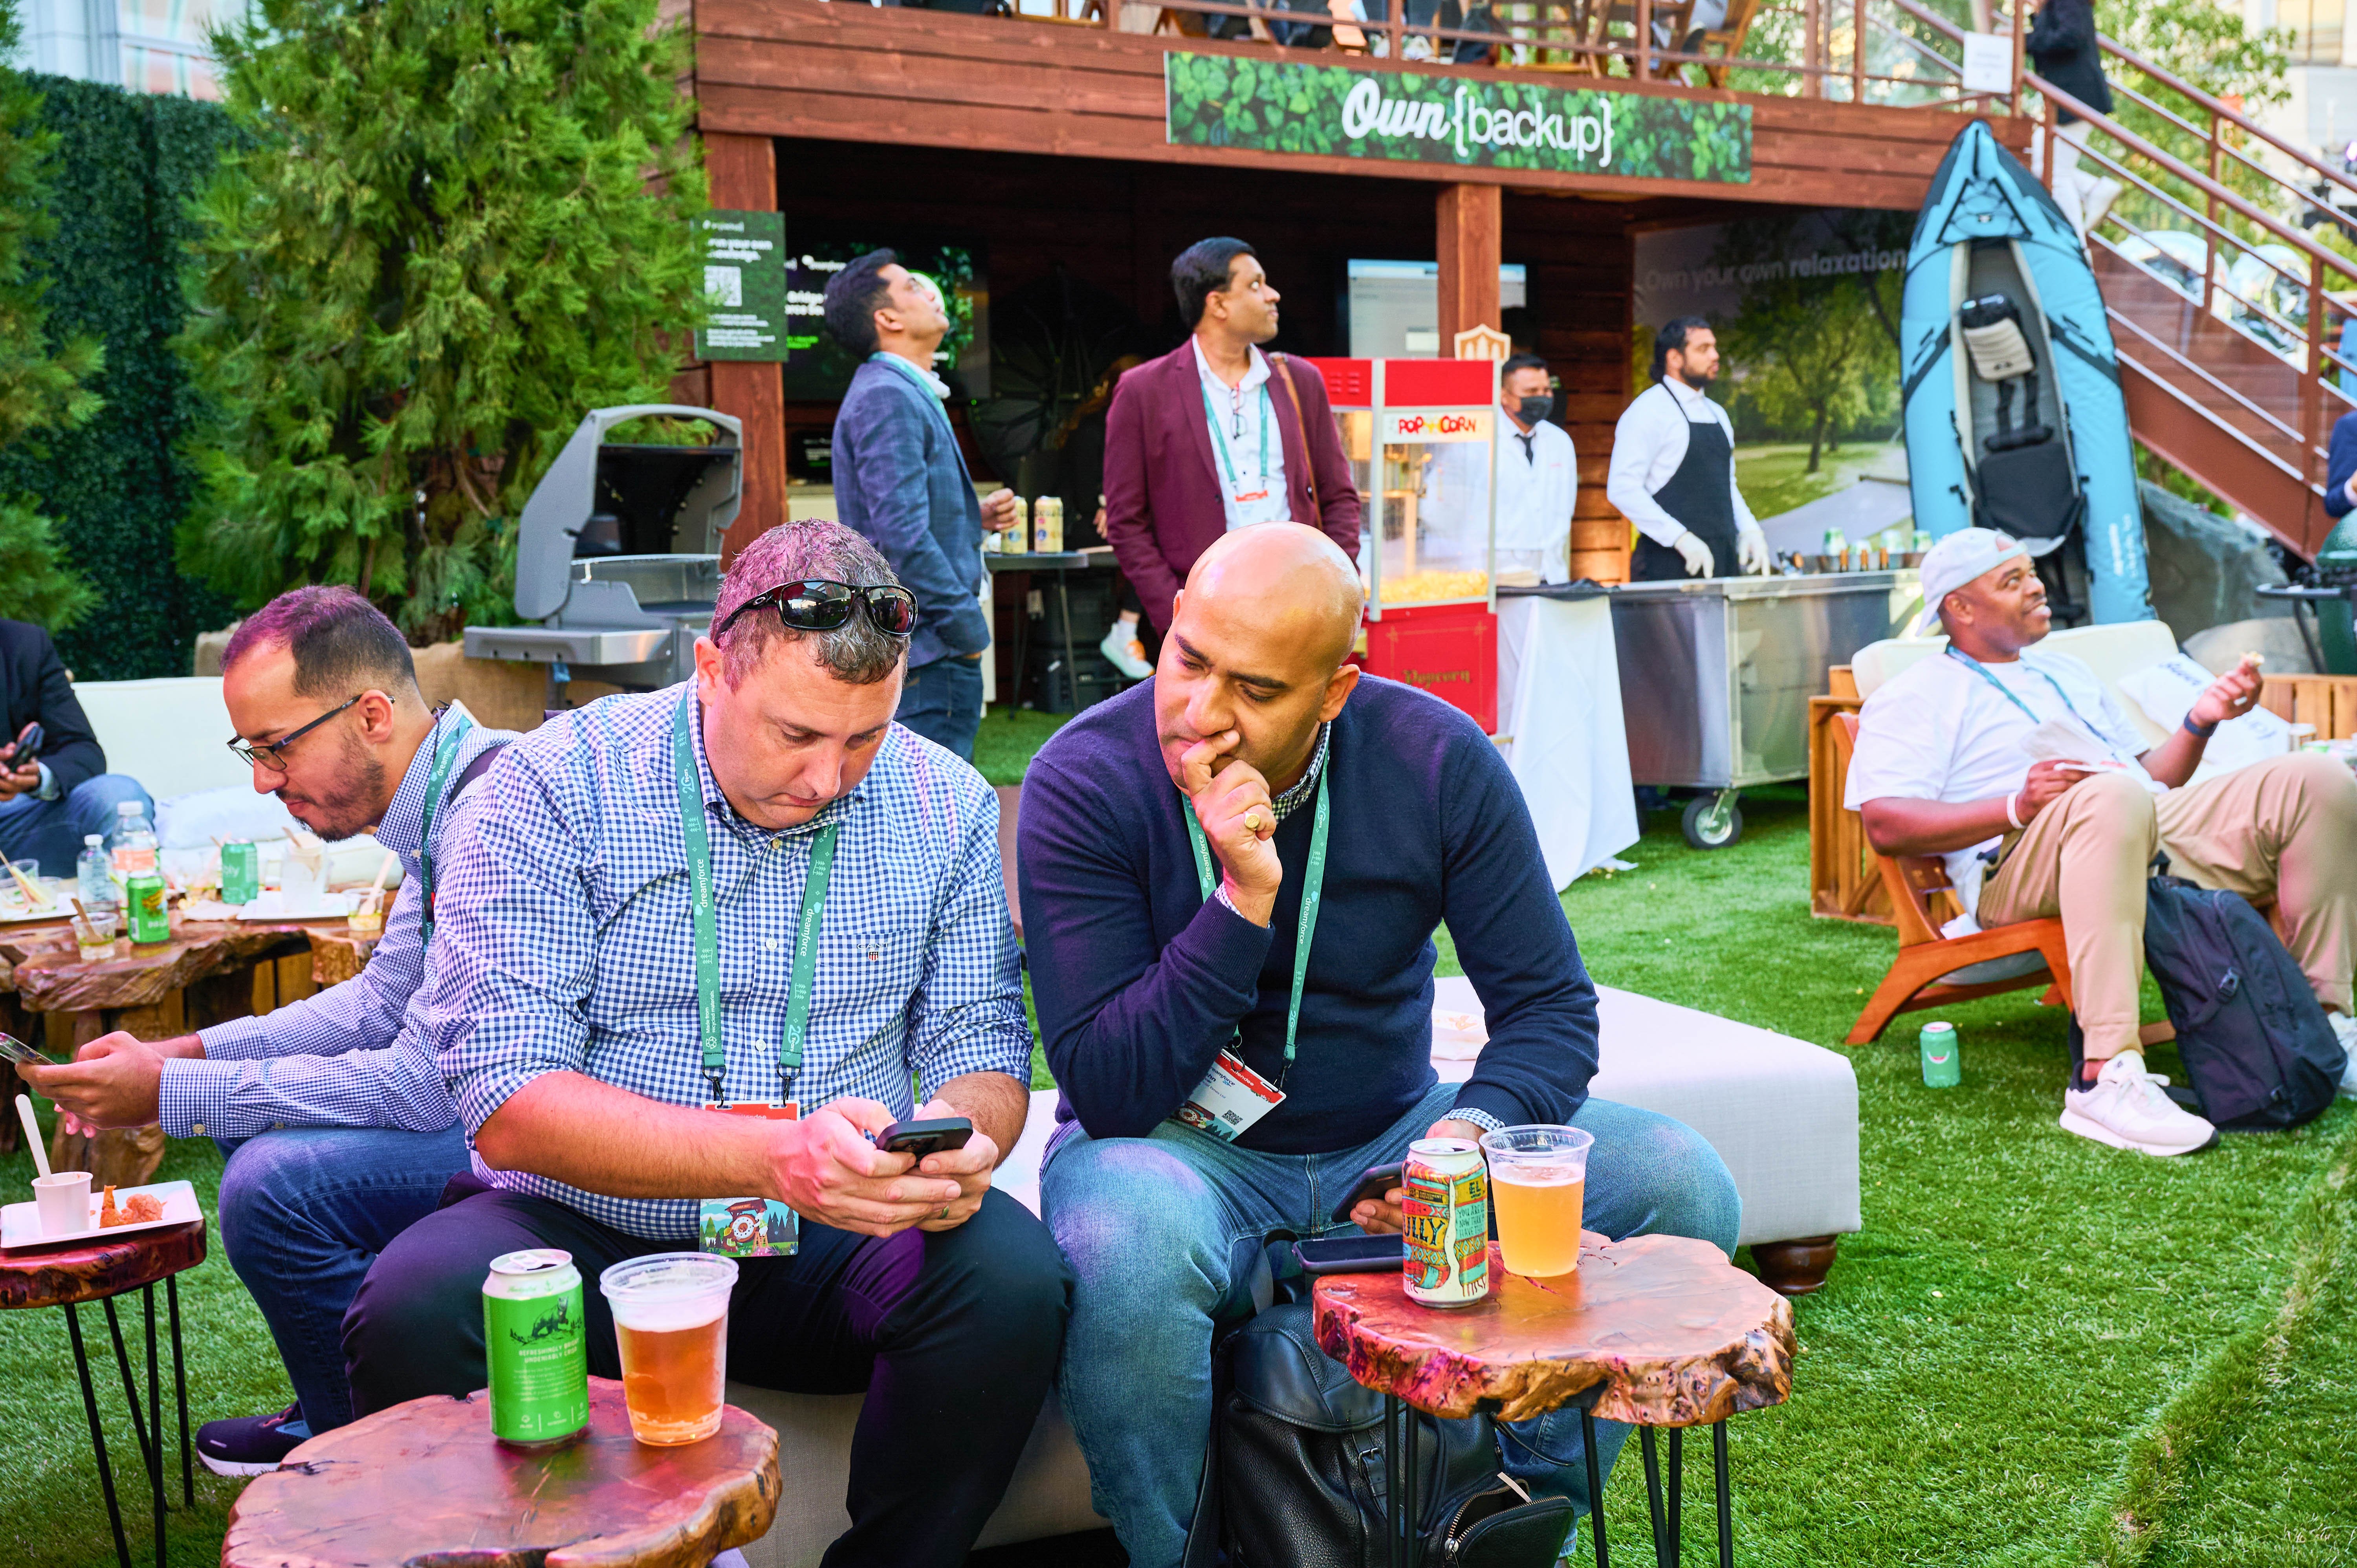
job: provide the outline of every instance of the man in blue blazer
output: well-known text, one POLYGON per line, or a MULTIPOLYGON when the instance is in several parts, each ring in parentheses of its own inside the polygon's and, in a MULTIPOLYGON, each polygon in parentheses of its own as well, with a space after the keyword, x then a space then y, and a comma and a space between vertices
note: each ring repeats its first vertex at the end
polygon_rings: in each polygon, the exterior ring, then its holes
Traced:
POLYGON ((2323 502, 2327 514, 2337 519, 2357 509, 2357 411, 2342 414, 2336 422, 2330 434, 2328 455, 2328 470, 2323 502))
POLYGON ((900 265, 893 251, 861 255, 836 273, 824 292, 828 331, 849 351, 865 359, 855 374, 834 426, 831 455, 838 520, 873 542, 919 600, 920 616, 896 721, 970 761, 981 714, 983 682, 979 661, 991 645, 991 627, 979 601, 984 575, 979 548, 983 533, 1014 526, 1016 497, 1010 489, 979 499, 942 404, 951 391, 932 371, 933 356, 951 325, 938 292, 900 265))

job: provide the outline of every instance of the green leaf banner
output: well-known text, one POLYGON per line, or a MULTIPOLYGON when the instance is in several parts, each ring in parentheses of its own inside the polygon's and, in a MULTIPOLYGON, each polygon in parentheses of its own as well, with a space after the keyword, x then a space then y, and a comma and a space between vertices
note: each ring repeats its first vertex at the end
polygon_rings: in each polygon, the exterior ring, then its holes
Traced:
POLYGON ((1514 80, 1396 72, 1174 51, 1166 55, 1167 138, 1170 145, 1671 180, 1748 183, 1751 175, 1751 106, 1715 100, 1662 97, 1606 88, 1566 89, 1514 80))

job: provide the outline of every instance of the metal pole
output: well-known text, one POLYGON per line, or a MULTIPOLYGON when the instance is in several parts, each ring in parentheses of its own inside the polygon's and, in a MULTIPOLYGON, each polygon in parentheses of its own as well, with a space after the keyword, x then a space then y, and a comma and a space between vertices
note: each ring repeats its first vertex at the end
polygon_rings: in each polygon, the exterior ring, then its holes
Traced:
POLYGON ((1683 1434, 1684 1427, 1673 1427, 1670 1434, 1668 1514, 1671 1538, 1674 1543, 1674 1564, 1682 1557, 1683 1434))
POLYGON ((131 1562, 107 1455, 84 1343, 72 1303, 60 1304, 68 1322, 70 1337, 104 1498, 121 1568, 131 1568, 131 1562))
POLYGON ((135 1427, 135 1436, 143 1459, 152 1471, 156 1460, 150 1449, 146 1428, 135 1391, 133 1374, 129 1365, 127 1352, 115 1311, 114 1297, 108 1297, 102 1303, 125 1398, 135 1427))
POLYGON ((1664 1535, 1664 1510, 1655 1432, 1649 1424, 1639 1429, 1647 1488, 1650 1518, 1657 1568, 1670 1568, 1674 1560, 1673 1555, 1674 1541, 1664 1535))
POLYGON ((1713 1426, 1714 1466, 1716 1485, 1718 1535, 1718 1551, 1720 1568, 1733 1568, 1734 1558, 1727 1439, 1726 1423, 1723 1419, 1713 1426))
POLYGON ((1867 0, 1853 0, 1853 31, 1851 102, 1863 103, 1866 99, 1867 66, 1867 48, 1868 34, 1867 0))
POLYGON ((1383 1410, 1383 1446, 1386 1471, 1385 1541, 1384 1561, 1388 1568, 1405 1568, 1402 1562, 1401 1522, 1403 1490, 1399 1419, 1400 1402, 1394 1395, 1385 1393, 1383 1410))
POLYGON ((1420 1480, 1417 1416, 1415 1408, 1403 1401, 1402 1406, 1405 1510, 1404 1518, 1403 1559, 1406 1568, 1419 1568, 1422 1545, 1418 1491, 1420 1480))
POLYGON ((167 1536, 160 1392, 160 1375, 154 1288, 152 1283, 143 1288, 143 1308, 149 1420, 148 1424, 152 1438, 151 1461, 149 1467, 156 1568, 167 1568, 167 1536))
POLYGON ((166 1280, 172 1349, 174 1357, 175 1385, 184 1496, 184 1506, 193 1507, 192 1450, 190 1446, 187 1386, 179 1308, 177 1293, 177 1275, 167 1275, 166 1280))
POLYGON ((1604 1512, 1603 1481, 1597 1452, 1598 1437, 1591 1405, 1583 1405, 1580 1411, 1592 1534, 1598 1568, 1610 1568, 1604 1512))

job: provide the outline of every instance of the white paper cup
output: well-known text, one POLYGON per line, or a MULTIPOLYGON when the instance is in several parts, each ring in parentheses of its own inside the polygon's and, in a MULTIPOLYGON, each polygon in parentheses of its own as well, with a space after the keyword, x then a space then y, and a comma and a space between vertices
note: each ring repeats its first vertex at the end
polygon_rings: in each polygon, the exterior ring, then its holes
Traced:
POLYGON ((90 1199, 91 1176, 89 1171, 70 1171, 33 1179, 41 1232, 46 1236, 64 1235, 91 1228, 90 1199))

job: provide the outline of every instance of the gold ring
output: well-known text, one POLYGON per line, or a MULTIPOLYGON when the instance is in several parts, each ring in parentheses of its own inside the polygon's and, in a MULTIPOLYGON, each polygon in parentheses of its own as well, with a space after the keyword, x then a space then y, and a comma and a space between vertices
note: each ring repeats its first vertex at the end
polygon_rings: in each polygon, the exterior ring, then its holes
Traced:
POLYGON ((937 1220, 947 1219, 950 1212, 950 1206, 943 1206, 937 1213, 935 1217, 937 1220))
POLYGON ((1258 811, 1254 810, 1247 812, 1243 822, 1248 831, 1256 833, 1261 830, 1261 821, 1258 811))

